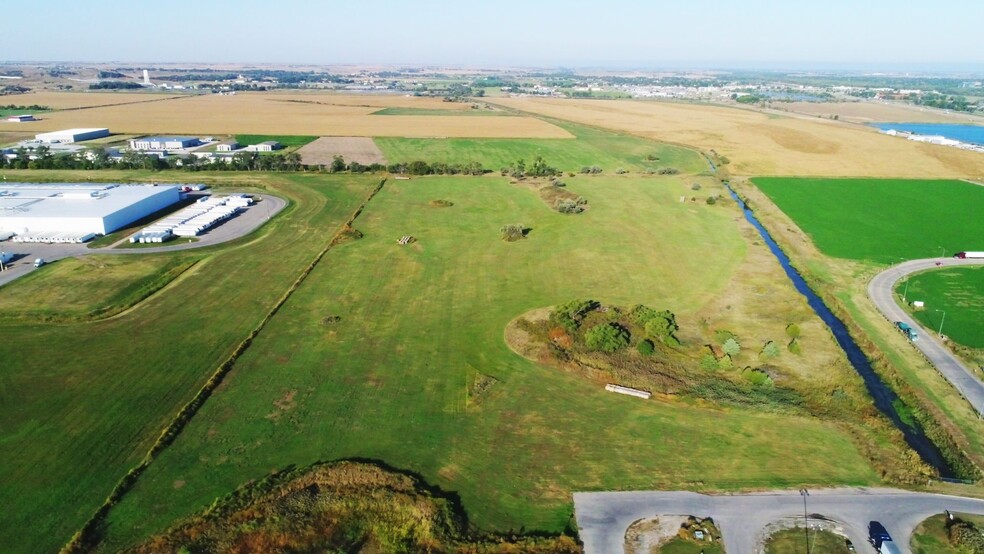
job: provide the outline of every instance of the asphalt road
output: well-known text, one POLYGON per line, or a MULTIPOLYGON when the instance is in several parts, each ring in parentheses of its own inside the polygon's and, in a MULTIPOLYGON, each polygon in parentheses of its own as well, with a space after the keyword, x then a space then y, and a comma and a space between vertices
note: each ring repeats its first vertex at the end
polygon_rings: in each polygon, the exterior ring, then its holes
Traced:
POLYGON ((198 241, 184 244, 174 243, 170 246, 124 249, 107 247, 101 248, 89 248, 84 244, 64 244, 18 243, 8 241, 0 244, 0 250, 17 254, 7 270, 0 272, 0 286, 12 281, 35 270, 32 262, 37 258, 42 258, 49 262, 71 257, 78 257, 95 254, 124 255, 132 255, 169 252, 200 248, 229 241, 251 233, 283 209, 287 204, 286 200, 279 197, 263 194, 261 201, 254 204, 234 217, 209 230, 198 237, 198 241))
POLYGON ((945 267, 960 265, 984 265, 984 260, 976 259, 935 258, 908 261, 890 268, 876 275, 868 285, 868 293, 878 310, 891 322, 905 322, 919 330, 919 339, 911 344, 917 348, 973 407, 980 414, 984 409, 984 384, 975 376, 974 372, 942 345, 937 336, 937 330, 925 329, 899 306, 894 296, 895 285, 903 277, 913 273, 936 268, 938 263, 945 267))
MULTIPOLYGON (((803 496, 797 491, 782 491, 754 494, 713 496, 681 491, 665 492, 642 492, 574 493, 575 513, 586 554, 620 554, 624 552, 624 536, 628 527, 637 520, 665 515, 689 515, 712 518, 721 531, 728 554, 755 554, 767 535, 767 526, 784 519, 795 518, 802 524, 804 513, 803 496)), ((840 531, 851 539, 859 553, 876 552, 867 542, 867 528, 870 521, 880 521, 903 551, 910 552, 908 545, 914 528, 926 518, 946 510, 984 515, 984 500, 890 489, 841 489, 809 490, 807 510, 811 517, 820 516, 833 521, 840 531)))

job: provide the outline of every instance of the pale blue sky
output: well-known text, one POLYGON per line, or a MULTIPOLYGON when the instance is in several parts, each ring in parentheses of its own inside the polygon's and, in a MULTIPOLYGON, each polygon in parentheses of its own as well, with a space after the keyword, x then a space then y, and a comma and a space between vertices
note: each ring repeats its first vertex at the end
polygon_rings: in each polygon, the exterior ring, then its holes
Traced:
POLYGON ((797 0, 687 0, 663 1, 499 0, 491 2, 428 0, 403 1, 183 0, 152 2, 141 0, 48 0, 44 2, 8 2, 0 13, 0 59, 10 61, 54 61, 190 62, 444 64, 483 66, 753 67, 825 67, 905 69, 959 69, 984 71, 984 0, 942 0, 916 3, 909 0, 817 0, 808 3, 797 0))

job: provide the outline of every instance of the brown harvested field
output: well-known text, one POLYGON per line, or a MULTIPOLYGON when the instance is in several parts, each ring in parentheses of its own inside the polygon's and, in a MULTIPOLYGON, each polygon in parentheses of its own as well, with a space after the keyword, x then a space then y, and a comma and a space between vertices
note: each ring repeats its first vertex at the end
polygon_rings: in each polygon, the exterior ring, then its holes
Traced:
MULTIPOLYGON (((339 96, 327 94, 310 94, 243 93, 234 95, 207 95, 177 98, 160 102, 134 103, 72 111, 51 112, 44 115, 44 120, 31 124, 37 132, 77 127, 108 127, 114 133, 218 135, 251 134, 278 135, 423 137, 518 138, 573 138, 567 131, 534 117, 508 116, 483 118, 418 115, 372 116, 372 112, 388 107, 452 108, 456 105, 435 99, 392 96, 339 96)), ((0 131, 16 130, 17 123, 0 122, 0 131)), ((459 104, 465 110, 468 104, 459 104)))
POLYGON ((126 104, 178 98, 183 97, 172 93, 142 92, 38 92, 5 97, 5 104, 10 103, 20 105, 44 105, 56 110, 65 109, 126 104))
POLYGON ((366 165, 377 163, 386 164, 386 158, 371 137, 322 137, 298 149, 299 153, 302 157, 303 163, 311 165, 330 165, 335 155, 342 156, 346 162, 354 161, 366 165))
POLYGON ((740 175, 859 176, 929 178, 984 178, 984 155, 954 148, 914 142, 881 134, 876 130, 837 121, 801 116, 787 117, 750 110, 719 106, 647 101, 572 100, 537 98, 495 99, 497 104, 525 111, 621 131, 653 139, 716 151, 730 160, 730 172, 740 175))
POLYGON ((984 117, 972 114, 953 112, 919 106, 876 101, 852 102, 813 103, 809 102, 775 103, 771 105, 772 109, 808 115, 828 117, 837 115, 841 121, 862 123, 897 122, 924 123, 956 123, 984 125, 984 117))

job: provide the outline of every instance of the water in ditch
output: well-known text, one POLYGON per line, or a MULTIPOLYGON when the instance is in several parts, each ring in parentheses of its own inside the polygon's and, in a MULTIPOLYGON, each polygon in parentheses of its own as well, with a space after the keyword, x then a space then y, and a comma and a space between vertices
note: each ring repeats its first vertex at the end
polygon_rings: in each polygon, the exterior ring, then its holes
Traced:
POLYGON ((877 408, 903 433, 906 443, 928 464, 935 468, 942 477, 949 478, 955 476, 952 468, 936 445, 928 438, 920 427, 907 425, 900 417, 894 406, 899 397, 880 377, 873 369, 869 361, 860 348, 850 335, 845 325, 809 287, 797 270, 792 267, 789 259, 757 219, 754 214, 732 188, 725 183, 729 193, 742 209, 745 217, 757 230, 770 250, 775 256, 798 292, 805 296, 809 305, 831 331, 838 345, 842 348, 851 364, 861 377, 877 408))

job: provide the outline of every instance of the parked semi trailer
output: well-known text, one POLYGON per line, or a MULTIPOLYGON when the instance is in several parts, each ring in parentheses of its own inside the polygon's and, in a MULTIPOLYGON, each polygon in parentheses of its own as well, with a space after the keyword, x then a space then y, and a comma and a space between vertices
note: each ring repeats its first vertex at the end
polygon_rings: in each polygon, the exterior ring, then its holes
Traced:
POLYGON ((883 525, 880 522, 874 521, 869 522, 869 541, 880 554, 901 554, 901 551, 883 525))
POLYGON ((955 254, 954 257, 960 259, 984 259, 984 251, 962 251, 955 254))

